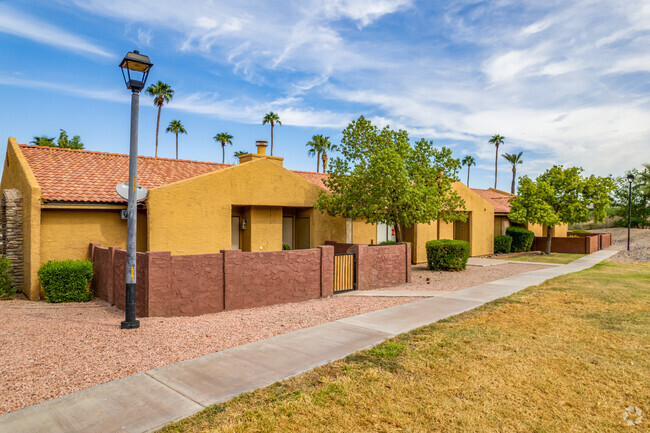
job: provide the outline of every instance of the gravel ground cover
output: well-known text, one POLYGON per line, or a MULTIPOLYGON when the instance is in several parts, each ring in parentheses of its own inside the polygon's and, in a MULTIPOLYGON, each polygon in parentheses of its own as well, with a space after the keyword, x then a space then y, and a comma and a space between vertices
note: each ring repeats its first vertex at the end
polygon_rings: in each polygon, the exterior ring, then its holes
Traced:
POLYGON ((433 271, 428 269, 426 264, 420 264, 412 267, 412 282, 395 287, 395 289, 416 291, 420 290, 433 291, 453 291, 458 290, 503 278, 525 272, 548 268, 550 266, 513 263, 504 263, 506 264, 481 267, 468 265, 466 271, 456 272, 433 271))
POLYGON ((622 262, 646 262, 650 261, 650 229, 631 229, 630 244, 630 252, 627 251, 627 228, 608 228, 602 229, 589 230, 590 232, 603 233, 612 233, 612 245, 607 249, 621 251, 608 260, 622 262))
POLYGON ((89 303, 57 304, 24 300, 0 301, 0 312, 4 325, 0 330, 0 414, 13 411, 86 388, 140 372, 284 333, 372 311, 407 303, 422 298, 356 298, 336 297, 191 317, 161 318, 140 318, 141 326, 138 330, 122 330, 118 327, 123 319, 123 312, 98 299, 89 303))

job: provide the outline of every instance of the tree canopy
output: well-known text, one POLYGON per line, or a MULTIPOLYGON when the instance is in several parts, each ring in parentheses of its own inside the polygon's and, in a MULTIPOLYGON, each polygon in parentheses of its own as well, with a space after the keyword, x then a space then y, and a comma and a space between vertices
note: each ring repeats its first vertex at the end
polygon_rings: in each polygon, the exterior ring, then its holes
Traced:
POLYGON ((429 223, 438 219, 449 221, 465 219, 463 199, 453 190, 454 174, 461 162, 451 157, 451 150, 444 147, 437 149, 430 140, 421 139, 412 145, 405 130, 394 131, 388 126, 380 130, 362 116, 350 123, 343 133, 343 137, 338 149, 343 156, 332 159, 328 177, 323 181, 329 191, 320 193, 316 207, 329 215, 365 219, 367 223, 385 223, 396 227, 397 240, 402 241, 402 227, 410 227, 417 223, 429 223))
POLYGON ((59 138, 55 141, 55 137, 39 136, 35 136, 31 142, 33 144, 41 146, 51 147, 55 147, 71 149, 84 149, 84 145, 81 140, 79 135, 75 135, 71 140, 69 138, 66 130, 60 129, 60 133, 59 138))
POLYGON ((610 200, 609 195, 613 185, 611 177, 582 176, 583 169, 575 167, 566 168, 556 165, 542 174, 534 181, 526 176, 521 178, 517 196, 511 201, 510 219, 517 223, 526 223, 541 224, 547 226, 547 232, 546 253, 550 253, 552 227, 563 223, 570 224, 589 221, 590 217, 590 208, 593 208, 593 216, 596 222, 602 222, 606 215, 606 209, 610 200))
POLYGON ((633 227, 639 226, 644 227, 650 225, 650 164, 646 164, 643 170, 634 169, 627 171, 625 176, 617 177, 614 182, 615 186, 611 197, 612 203, 611 215, 621 217, 616 224, 627 227, 628 221, 628 197, 630 185, 627 175, 631 174, 635 177, 632 182, 631 195, 631 223, 633 227))

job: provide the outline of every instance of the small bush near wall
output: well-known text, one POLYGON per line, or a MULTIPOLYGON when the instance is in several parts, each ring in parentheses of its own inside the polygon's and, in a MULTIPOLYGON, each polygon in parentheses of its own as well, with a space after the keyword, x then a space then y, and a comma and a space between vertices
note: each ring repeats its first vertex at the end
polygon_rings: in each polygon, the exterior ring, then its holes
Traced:
POLYGON ((287 250, 291 250, 291 246, 289 244, 283 243, 282 246, 282 250, 285 251, 287 250))
POLYGON ((13 276, 14 270, 11 261, 6 257, 2 256, 0 259, 0 299, 12 299, 15 295, 16 289, 13 285, 13 276))
POLYGON ((426 245, 428 268, 434 270, 457 271, 466 269, 466 265, 470 254, 470 246, 469 242, 457 240, 433 240, 427 242, 426 245))
POLYGON ((523 228, 517 227, 508 227, 506 230, 506 235, 512 237, 512 241, 511 252, 526 252, 530 251, 535 237, 534 233, 531 231, 523 228))
POLYGON ((571 230, 571 232, 575 233, 590 234, 591 232, 585 230, 581 230, 577 229, 579 230, 571 230))
POLYGON ((380 245, 396 245, 396 241, 388 240, 387 241, 383 241, 378 244, 380 245))
POLYGON ((513 241, 511 237, 506 235, 497 235, 494 239, 494 252, 498 254, 499 253, 510 253, 513 241))
POLYGON ((92 299, 93 295, 89 288, 93 275, 93 266, 91 261, 87 260, 67 260, 63 261, 50 261, 42 265, 38 272, 39 281, 45 293, 47 302, 85 302, 92 299))

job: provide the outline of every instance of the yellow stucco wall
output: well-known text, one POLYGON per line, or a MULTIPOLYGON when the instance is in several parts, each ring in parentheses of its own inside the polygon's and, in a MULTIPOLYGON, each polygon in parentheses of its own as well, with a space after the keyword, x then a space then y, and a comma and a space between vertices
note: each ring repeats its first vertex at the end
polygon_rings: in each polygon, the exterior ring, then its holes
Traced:
MULTIPOLYGON (((257 159, 215 172, 156 188, 151 189, 147 200, 148 218, 148 249, 154 251, 170 251, 174 254, 197 254, 208 253, 231 248, 231 211, 233 206, 242 206, 250 210, 249 228, 242 233, 242 244, 246 244, 250 235, 251 251, 259 251, 259 246, 263 247, 262 251, 281 250, 282 216, 282 207, 311 208, 317 199, 320 188, 294 173, 281 167, 277 162, 266 159, 257 159)), ((310 241, 312 248, 332 238, 332 233, 340 229, 343 240, 345 235, 345 222, 343 218, 335 219, 322 215, 317 210, 305 209, 311 216, 310 241)))
MULTIPOLYGON (((119 209, 83 209, 81 205, 72 209, 52 209, 42 208, 41 213, 41 252, 40 256, 41 264, 51 260, 64 260, 69 259, 78 260, 87 258, 89 243, 98 243, 105 247, 112 246, 126 248, 127 222, 121 218, 119 209)), ((147 220, 145 211, 141 209, 138 213, 136 251, 146 251, 147 220)))
POLYGON ((438 226, 437 222, 433 222, 430 224, 417 224, 414 229, 414 238, 412 248, 412 263, 423 263, 427 261, 426 250, 426 242, 433 240, 438 239, 438 226))
POLYGON ((41 189, 33 173, 16 142, 15 138, 9 136, 7 147, 7 152, 0 187, 0 191, 6 189, 18 189, 22 195, 23 215, 23 243, 24 265, 24 284, 23 291, 30 299, 35 300, 39 298, 39 289, 37 271, 40 264, 40 221, 41 189))
POLYGON ((377 244, 377 228, 376 224, 369 224, 364 221, 366 220, 353 220, 353 243, 366 244, 377 244))

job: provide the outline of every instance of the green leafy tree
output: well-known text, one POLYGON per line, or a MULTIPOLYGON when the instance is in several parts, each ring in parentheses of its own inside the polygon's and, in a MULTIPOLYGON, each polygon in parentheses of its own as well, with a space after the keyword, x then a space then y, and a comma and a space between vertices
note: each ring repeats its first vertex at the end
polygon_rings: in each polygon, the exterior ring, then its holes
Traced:
POLYGON ((274 126, 277 125, 282 125, 278 114, 273 112, 269 112, 264 116, 262 124, 264 125, 269 124, 270 124, 271 128, 271 155, 273 155, 273 142, 274 144, 273 138, 274 126))
POLYGON ((75 135, 68 143, 68 148, 73 149, 77 149, 79 150, 84 149, 84 145, 81 141, 80 136, 79 135, 75 135))
POLYGON ((593 214, 596 222, 602 222, 606 215, 606 209, 610 201, 610 194, 613 184, 611 177, 581 176, 583 169, 574 167, 566 168, 556 165, 542 174, 534 181, 526 176, 521 178, 517 196, 511 202, 510 219, 517 223, 529 223, 546 225, 547 231, 545 253, 550 255, 552 228, 562 223, 571 224, 588 221, 590 217, 590 206, 593 206, 593 214))
POLYGON ((79 135, 75 135, 72 139, 69 139, 66 131, 60 128, 60 135, 57 141, 58 148, 77 149, 84 149, 84 144, 82 143, 79 135))
POLYGON ((68 148, 68 135, 66 131, 62 129, 60 129, 60 134, 58 140, 57 139, 57 144, 59 148, 68 148))
POLYGON ((631 204, 631 218, 632 226, 636 226, 645 227, 650 225, 650 187, 650 164, 646 164, 643 170, 634 169, 626 172, 626 176, 617 177, 614 181, 615 186, 611 198, 612 206, 610 210, 612 216, 618 216, 622 218, 616 224, 627 227, 628 221, 628 199, 631 204), (630 184, 627 177, 630 173, 634 176, 634 180, 632 181, 631 200, 629 200, 629 191, 630 184))
POLYGON ((402 130, 396 131, 386 127, 380 130, 362 116, 349 124, 343 132, 343 136, 339 150, 342 156, 333 158, 328 177, 324 181, 328 191, 321 191, 315 207, 329 215, 365 219, 369 224, 384 223, 396 226, 397 241, 403 240, 402 227, 410 227, 417 223, 429 223, 440 218, 449 221, 466 218, 464 212, 464 202, 453 189, 454 171, 459 167, 459 161, 451 157, 451 150, 446 148, 435 149, 431 141, 422 139, 411 146, 407 132, 402 130))
POLYGON ((467 165, 468 172, 467 173, 467 185, 469 188, 470 168, 472 165, 476 165, 475 159, 471 156, 470 155, 466 155, 461 162, 462 166, 467 165))
POLYGON ((516 166, 523 163, 523 160, 521 159, 523 152, 519 152, 518 154, 510 154, 506 153, 501 156, 512 164, 512 171, 513 175, 511 187, 511 193, 515 195, 516 187, 516 166))
POLYGON ((54 141, 56 137, 38 136, 34 136, 32 141, 31 142, 32 144, 40 146, 51 147, 55 147, 56 145, 54 141))
POLYGON ((306 145, 308 148, 308 156, 316 156, 317 160, 317 172, 320 172, 320 164, 321 156, 324 146, 324 141, 329 141, 329 137, 325 137, 319 134, 320 135, 314 135, 311 140, 306 143, 306 145))
POLYGON ((154 98, 153 100, 154 106, 158 107, 156 130, 155 153, 155 157, 157 157, 158 143, 159 129, 161 110, 164 104, 169 102, 173 99, 174 91, 169 85, 159 80, 157 83, 151 85, 146 89, 146 93, 154 98))
POLYGON ((490 143, 494 144, 496 149, 495 164, 495 183, 494 188, 497 188, 497 167, 499 151, 499 146, 503 144, 505 139, 506 138, 502 136, 497 134, 493 136, 492 136, 488 143, 490 143))
POLYGON ((228 144, 232 145, 232 142, 233 136, 229 134, 226 132, 221 132, 213 137, 213 139, 217 142, 221 144, 222 148, 222 163, 225 163, 225 148, 226 144, 228 144))
POLYGON ((184 128, 184 127, 180 121, 181 120, 172 120, 169 124, 166 130, 167 133, 171 132, 175 133, 176 141, 176 159, 178 159, 178 133, 187 134, 187 132, 184 128))

